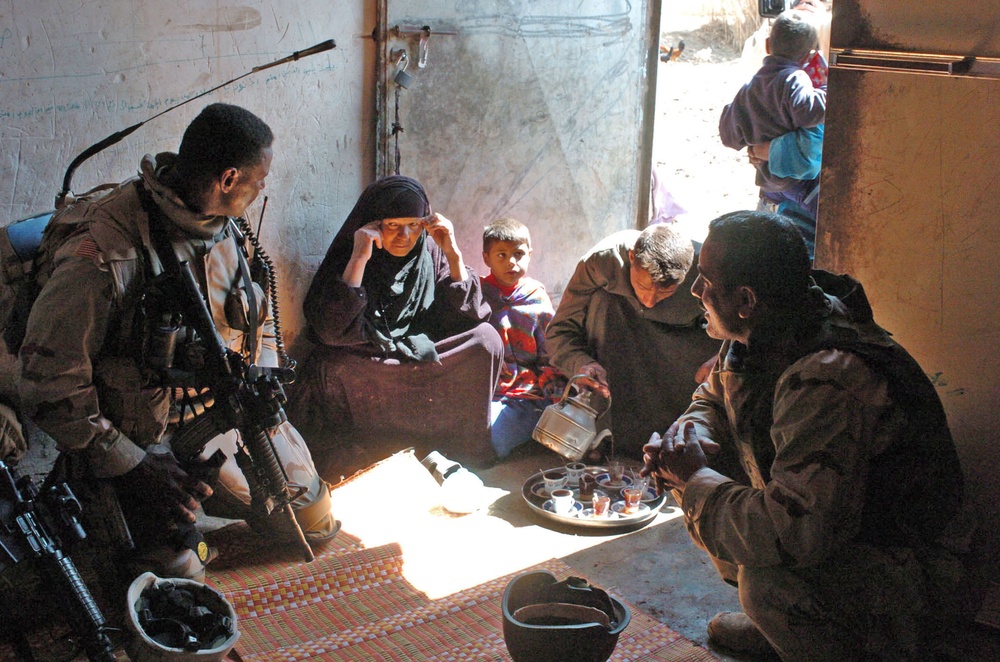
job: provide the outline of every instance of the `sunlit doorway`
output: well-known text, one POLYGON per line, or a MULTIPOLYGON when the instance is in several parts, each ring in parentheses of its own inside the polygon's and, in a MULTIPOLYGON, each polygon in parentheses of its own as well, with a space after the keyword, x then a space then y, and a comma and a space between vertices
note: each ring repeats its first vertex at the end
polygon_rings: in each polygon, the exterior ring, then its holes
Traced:
POLYGON ((661 2, 660 53, 657 75, 656 113, 652 153, 654 176, 654 221, 658 195, 661 217, 675 217, 687 227, 695 240, 703 238, 710 220, 729 211, 756 208, 759 196, 754 169, 749 162, 746 150, 736 151, 721 144, 718 128, 720 114, 742 85, 749 80, 760 66, 764 55, 764 22, 758 12, 758 0, 693 0, 686 2, 665 0, 661 2))

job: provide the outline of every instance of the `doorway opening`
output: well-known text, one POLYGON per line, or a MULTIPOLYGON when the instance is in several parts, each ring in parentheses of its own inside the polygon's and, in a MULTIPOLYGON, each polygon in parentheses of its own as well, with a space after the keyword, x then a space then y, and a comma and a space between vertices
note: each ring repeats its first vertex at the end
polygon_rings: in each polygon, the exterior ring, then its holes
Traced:
MULTIPOLYGON (((772 21, 759 15, 759 0, 693 0, 684 3, 661 2, 660 41, 652 154, 653 186, 653 220, 676 220, 685 224, 694 239, 704 238, 709 220, 729 211, 757 208, 759 192, 754 182, 756 174, 745 149, 737 151, 722 145, 718 129, 721 112, 743 85, 753 77, 766 56, 765 43, 772 21)), ((815 16, 822 55, 828 60, 832 0, 802 0, 802 10, 815 16)), ((797 199, 786 213, 801 225, 808 243, 815 229, 814 208, 808 213, 797 206, 797 199)), ((811 77, 826 76, 822 68, 807 69, 811 77)), ((808 196, 812 200, 818 188, 808 196)))
POLYGON ((756 208, 759 193, 755 181, 755 170, 748 160, 746 150, 737 151, 723 145, 719 139, 718 123, 723 108, 759 67, 760 59, 741 58, 744 43, 763 22, 757 11, 757 0, 696 0, 692 2, 661 2, 660 61, 658 65, 652 163, 654 178, 654 210, 659 209, 661 218, 675 217, 697 241, 704 239, 709 221, 725 212, 756 208))

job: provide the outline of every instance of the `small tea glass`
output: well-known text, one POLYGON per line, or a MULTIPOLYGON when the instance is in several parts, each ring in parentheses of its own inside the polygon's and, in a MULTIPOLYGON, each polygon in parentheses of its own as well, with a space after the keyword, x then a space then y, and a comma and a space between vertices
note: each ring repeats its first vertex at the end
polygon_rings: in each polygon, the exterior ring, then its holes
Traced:
POLYGON ((610 460, 608 463, 608 477, 610 485, 618 485, 622 484, 624 476, 625 468, 624 464, 620 461, 616 460, 610 460))
POLYGON ((639 512, 644 491, 633 486, 622 489, 622 494, 624 501, 623 512, 626 514, 635 514, 639 512))
POLYGON ((609 496, 603 492, 595 491, 592 502, 593 508, 593 516, 596 518, 604 518, 609 517, 611 501, 609 496))

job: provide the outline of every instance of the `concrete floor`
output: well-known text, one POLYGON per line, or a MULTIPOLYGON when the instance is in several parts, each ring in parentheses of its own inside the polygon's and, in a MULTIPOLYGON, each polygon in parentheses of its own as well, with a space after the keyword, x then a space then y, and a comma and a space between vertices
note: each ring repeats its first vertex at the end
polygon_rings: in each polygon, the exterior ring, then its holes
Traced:
MULTIPOLYGON (((733 655, 709 645, 706 634, 707 621, 718 612, 740 610, 736 589, 722 582, 705 554, 691 543, 677 508, 669 497, 658 516, 641 529, 625 533, 561 527, 531 511, 521 496, 521 488, 527 478, 540 470, 565 464, 564 458, 533 442, 494 467, 476 472, 500 496, 482 516, 504 526, 502 549, 489 550, 497 556, 479 565, 495 565, 499 576, 555 556, 577 569, 593 583, 623 598, 691 640, 711 650, 719 659, 730 662, 771 662, 777 658, 733 655)), ((983 661, 1000 659, 1000 636, 995 630, 971 624, 966 631, 955 633, 944 660, 983 661)), ((32 475, 39 483, 56 455, 51 441, 37 432, 31 435, 32 449, 19 465, 20 473, 32 475)), ((464 557, 485 559, 483 548, 462 551, 464 557)), ((435 550, 436 569, 454 567, 435 550)), ((486 547, 497 547, 496 539, 479 542, 486 547)))
MULTIPOLYGON (((776 656, 738 656, 716 648, 707 641, 706 628, 708 621, 719 611, 741 611, 736 589, 722 581, 704 552, 692 544, 673 499, 669 498, 660 515, 644 528, 627 534, 608 536, 606 540, 562 557, 567 564, 580 570, 595 584, 610 590, 668 625, 680 634, 712 651, 721 660, 759 662, 778 660, 776 656)), ((521 502, 520 507, 527 508, 520 497, 520 488, 526 478, 541 469, 562 464, 566 461, 536 443, 527 448, 516 451, 512 459, 480 473, 487 484, 509 489, 521 502)), ((951 641, 941 642, 941 660, 971 662, 1000 660, 1000 631, 971 623, 965 630, 954 633, 951 641)), ((968 598, 976 602, 982 596, 974 591, 968 598)), ((560 533, 565 536, 582 535, 571 530, 560 533)), ((983 585, 993 578, 986 575, 979 584, 983 585)), ((547 521, 540 524, 551 529, 547 521)))
MULTIPOLYGON (((693 545, 684 527, 679 510, 669 496, 667 503, 658 517, 645 527, 629 533, 597 536, 601 541, 561 557, 567 564, 578 569, 595 584, 613 592, 669 626, 683 636, 709 649, 723 661, 754 661, 768 658, 731 656, 707 643, 706 628, 708 621, 719 611, 740 611, 736 589, 724 583, 704 553, 693 545)), ((526 479, 537 471, 566 463, 560 456, 537 444, 531 444, 530 448, 520 449, 508 460, 478 473, 487 484, 509 490, 517 503, 513 507, 530 511, 520 496, 520 489, 526 479)), ((564 529, 558 532, 562 536, 594 536, 587 530, 564 529)), ((541 527, 554 530, 552 523, 531 513, 541 527)))

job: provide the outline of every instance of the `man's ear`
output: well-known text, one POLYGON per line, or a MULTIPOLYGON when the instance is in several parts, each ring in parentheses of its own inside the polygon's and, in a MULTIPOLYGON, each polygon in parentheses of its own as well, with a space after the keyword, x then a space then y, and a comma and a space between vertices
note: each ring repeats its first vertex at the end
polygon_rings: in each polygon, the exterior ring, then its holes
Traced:
POLYGON ((749 319, 758 307, 759 302, 756 294, 752 288, 745 286, 739 286, 737 291, 738 297, 738 314, 741 319, 749 319))
POLYGON ((483 260, 485 265, 489 266, 488 257, 488 252, 484 251, 482 253, 483 260))
POLYGON ((239 170, 236 168, 228 168, 219 176, 218 180, 221 193, 229 193, 235 186, 238 180, 239 174, 239 170))
POLYGON ((765 39, 765 50, 766 54, 771 55, 770 39, 771 38, 767 37, 765 39))

